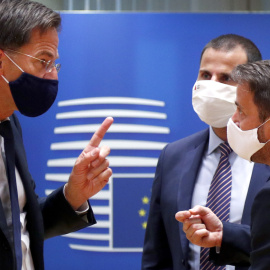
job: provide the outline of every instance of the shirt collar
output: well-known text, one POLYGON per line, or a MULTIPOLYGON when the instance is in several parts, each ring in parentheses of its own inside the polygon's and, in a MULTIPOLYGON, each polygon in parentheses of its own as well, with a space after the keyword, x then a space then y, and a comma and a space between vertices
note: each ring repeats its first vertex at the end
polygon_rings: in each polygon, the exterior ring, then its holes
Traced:
POLYGON ((10 118, 8 117, 3 120, 1 121, 0 122, 1 123, 5 121, 10 120, 10 118))
POLYGON ((224 143, 224 141, 219 138, 214 132, 211 126, 209 128, 209 141, 207 155, 209 155, 214 151, 216 150, 218 146, 222 143, 224 143))

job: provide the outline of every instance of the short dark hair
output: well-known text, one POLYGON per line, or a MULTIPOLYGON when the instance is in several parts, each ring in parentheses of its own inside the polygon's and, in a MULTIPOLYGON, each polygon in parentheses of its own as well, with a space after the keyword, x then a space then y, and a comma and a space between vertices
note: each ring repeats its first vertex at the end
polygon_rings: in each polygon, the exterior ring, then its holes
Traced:
POLYGON ((260 120, 263 122, 270 116, 270 60, 265 60, 261 61, 256 62, 239 65, 232 71, 231 78, 238 84, 243 84, 247 83, 249 87, 249 91, 254 92, 254 104, 257 106, 260 120))
POLYGON ((16 49, 28 43, 31 36, 31 34, 34 29, 38 29, 42 33, 43 33, 50 29, 54 28, 58 31, 60 31, 61 25, 61 18, 59 14, 51 9, 40 3, 28 0, 0 0, 0 48, 5 49, 9 48, 12 49, 16 49))
POLYGON ((239 46, 243 48, 243 49, 246 53, 247 57, 247 62, 251 62, 258 61, 262 60, 262 56, 259 50, 255 44, 250 40, 242 36, 234 34, 225 34, 213 39, 208 43, 206 45, 203 49, 201 55, 200 62, 204 53, 208 48, 212 48, 219 51, 226 51, 226 52, 234 50, 235 48, 239 46))

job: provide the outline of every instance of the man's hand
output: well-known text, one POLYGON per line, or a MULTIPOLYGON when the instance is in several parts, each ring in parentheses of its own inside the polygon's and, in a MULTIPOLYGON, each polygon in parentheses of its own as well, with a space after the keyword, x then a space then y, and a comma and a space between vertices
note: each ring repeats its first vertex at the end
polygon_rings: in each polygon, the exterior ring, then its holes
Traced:
POLYGON ((176 213, 175 217, 178 221, 183 223, 183 230, 186 234, 187 239, 192 243, 199 246, 204 247, 210 247, 221 246, 222 239, 223 233, 223 224, 219 219, 209 208, 201 206, 196 206, 188 211, 180 211, 176 213))
POLYGON ((110 152, 110 148, 106 146, 102 146, 99 150, 98 146, 109 128, 113 122, 113 118, 108 116, 103 122, 99 128, 94 134, 86 147, 80 155, 76 161, 68 181, 65 188, 65 196, 67 200, 75 211, 86 201, 91 197, 101 190, 107 183, 109 179, 112 174, 112 170, 108 167, 109 163, 106 158, 110 152))

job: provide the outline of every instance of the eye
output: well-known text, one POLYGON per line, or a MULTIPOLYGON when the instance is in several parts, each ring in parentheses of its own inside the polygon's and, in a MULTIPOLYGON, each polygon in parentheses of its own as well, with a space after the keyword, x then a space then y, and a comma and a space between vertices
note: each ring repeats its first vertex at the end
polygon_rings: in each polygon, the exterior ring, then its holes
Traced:
POLYGON ((43 65, 47 65, 47 62, 49 62, 45 59, 40 59, 40 61, 43 65))
POLYGON ((237 106, 237 111, 239 115, 239 116, 243 118, 244 114, 244 113, 241 109, 241 108, 237 106))
POLYGON ((208 72, 204 72, 200 73, 200 74, 199 78, 203 80, 210 80, 211 78, 211 74, 208 72))
POLYGON ((229 82, 231 79, 232 78, 228 75, 223 75, 221 79, 221 81, 225 82, 229 82))

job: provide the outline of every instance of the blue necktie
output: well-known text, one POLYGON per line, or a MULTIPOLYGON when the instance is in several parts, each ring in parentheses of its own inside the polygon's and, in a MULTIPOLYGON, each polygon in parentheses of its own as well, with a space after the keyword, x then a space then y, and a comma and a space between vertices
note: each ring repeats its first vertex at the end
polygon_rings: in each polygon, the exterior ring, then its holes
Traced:
POLYGON ((14 139, 11 127, 10 121, 6 120, 0 124, 0 134, 4 139, 4 143, 7 168, 7 173, 9 186, 11 205, 12 214, 13 236, 14 246, 17 266, 16 270, 21 270, 22 264, 21 238, 20 219, 20 211, 19 206, 17 189, 15 173, 15 158, 14 139))
MULTIPOLYGON (((225 221, 229 221, 230 210, 231 192, 232 178, 231 167, 229 161, 229 154, 233 151, 227 143, 223 143, 219 145, 221 153, 220 160, 209 189, 206 206, 210 208, 217 216, 220 220, 225 221)), ((226 269, 226 266, 216 266, 208 260, 209 256, 209 248, 201 248, 200 261, 200 270, 214 270, 218 269, 221 270, 226 269)))

